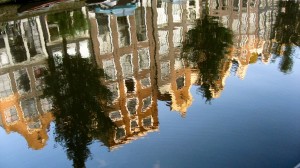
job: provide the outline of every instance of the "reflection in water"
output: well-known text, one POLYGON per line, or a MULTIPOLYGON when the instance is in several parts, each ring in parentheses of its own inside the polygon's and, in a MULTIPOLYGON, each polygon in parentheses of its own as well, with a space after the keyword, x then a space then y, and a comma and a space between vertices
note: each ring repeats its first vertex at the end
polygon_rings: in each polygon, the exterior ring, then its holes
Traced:
POLYGON ((48 139, 48 134, 47 136, 48 129, 53 118, 51 113, 49 112, 51 109, 51 100, 42 97, 42 93, 39 88, 43 86, 43 78, 39 78, 38 74, 40 74, 46 66, 44 61, 42 60, 37 62, 19 67, 17 67, 10 69, 5 69, 1 71, 0 80, 0 126, 4 128, 7 133, 16 132, 22 135, 26 139, 28 147, 36 150, 41 149, 45 146, 48 139))
POLYGON ((60 37, 59 36, 65 37, 67 36, 71 36, 80 35, 80 33, 86 31, 87 29, 87 21, 84 15, 82 10, 75 10, 73 11, 66 11, 47 15, 47 20, 49 25, 53 25, 49 28, 49 30, 54 39, 50 40, 54 40, 60 37))
POLYGON ((154 0, 135 3, 119 4, 107 10, 100 9, 98 5, 69 10, 64 10, 69 8, 61 6, 47 14, 6 22, 0 23, 0 125, 8 132, 14 131, 23 135, 32 149, 40 149, 44 147, 48 138, 47 130, 54 114, 55 120, 55 139, 65 148, 68 158, 73 161, 74 167, 84 167, 87 159, 92 155, 88 146, 98 139, 111 150, 147 134, 148 132, 157 131, 159 127, 157 102, 163 100, 172 111, 178 111, 183 118, 194 100, 190 91, 192 85, 197 85, 204 98, 209 102, 214 98, 218 98, 225 87, 226 79, 230 72, 244 80, 249 65, 259 62, 269 63, 270 59, 281 58, 280 70, 285 73, 291 72, 293 64, 293 52, 295 45, 299 47, 299 3, 291 1, 287 2, 268 1, 227 1, 201 0, 177 1, 154 0), (128 12, 114 13, 123 7, 128 12))
POLYGON ((228 57, 230 48, 232 44, 232 32, 228 29, 220 25, 220 23, 216 21, 214 17, 206 16, 202 19, 197 20, 195 27, 187 32, 187 37, 183 45, 183 58, 187 59, 190 64, 199 70, 199 78, 197 84, 200 85, 199 91, 202 93, 204 98, 206 98, 206 101, 210 101, 213 97, 213 92, 217 93, 224 88, 219 88, 221 84, 218 83, 222 72, 222 68, 228 64, 228 57))
POLYGON ((109 118, 105 116, 103 112, 109 99, 110 93, 108 89, 100 82, 100 78, 104 76, 103 70, 100 70, 86 58, 82 58, 79 54, 72 56, 68 55, 66 49, 66 43, 64 40, 64 53, 62 58, 57 56, 50 57, 48 61, 49 67, 49 73, 46 77, 46 87, 44 91, 44 96, 52 99, 53 105, 52 113, 56 119, 55 122, 55 140, 65 147, 69 159, 73 160, 73 167, 84 167, 86 159, 91 155, 88 147, 97 136, 104 136, 108 134, 108 132, 113 130, 113 124, 109 118))
POLYGON ((272 37, 270 37, 276 41, 272 49, 272 53, 275 54, 275 57, 282 55, 281 62, 280 60, 279 67, 280 71, 284 73, 288 73, 292 71, 293 61, 294 50, 293 47, 295 45, 300 46, 300 27, 299 22, 300 24, 300 18, 299 3, 298 3, 294 1, 279 1, 278 8, 278 13, 274 27, 272 31, 272 37))

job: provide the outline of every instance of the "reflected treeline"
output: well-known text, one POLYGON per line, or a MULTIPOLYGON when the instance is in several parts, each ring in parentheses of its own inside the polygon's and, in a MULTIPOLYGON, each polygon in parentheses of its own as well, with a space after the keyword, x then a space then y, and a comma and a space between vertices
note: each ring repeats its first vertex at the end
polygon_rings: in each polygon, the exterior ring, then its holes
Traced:
MULTIPOLYGON (((88 147, 96 137, 108 136, 108 132, 113 130, 113 122, 102 112, 106 109, 106 105, 110 98, 111 94, 107 87, 101 83, 100 79, 105 76, 103 70, 99 69, 87 58, 83 58, 78 54, 74 56, 71 56, 65 51, 62 57, 55 56, 48 59, 49 69, 48 74, 45 79, 46 83, 46 87, 44 91, 44 96, 51 98, 53 102, 53 114, 56 119, 55 122, 55 140, 61 144, 66 150, 68 158, 73 161, 73 167, 85 167, 85 162, 90 155, 90 151, 88 147)), ((63 49, 66 50, 66 45, 64 45, 63 49)), ((66 44, 64 39, 64 44, 66 44)))
POLYGON ((292 71, 294 50, 293 48, 295 45, 299 47, 300 45, 300 19, 299 2, 297 1, 279 1, 278 6, 278 13, 276 19, 276 21, 272 31, 271 39, 274 39, 276 43, 274 44, 274 48, 272 49, 272 53, 275 54, 275 58, 280 56, 281 54, 281 60, 279 64, 279 69, 284 73, 288 73, 292 71))
POLYGON ((194 28, 187 32, 186 39, 183 43, 182 54, 182 58, 186 59, 188 62, 190 64, 199 70, 199 79, 197 84, 200 85, 199 90, 203 95, 206 101, 210 101, 213 97, 212 91, 218 92, 219 88, 217 82, 220 77, 220 69, 227 61, 226 56, 229 54, 233 36, 232 31, 224 27, 213 17, 207 15, 203 18, 197 20, 194 28))

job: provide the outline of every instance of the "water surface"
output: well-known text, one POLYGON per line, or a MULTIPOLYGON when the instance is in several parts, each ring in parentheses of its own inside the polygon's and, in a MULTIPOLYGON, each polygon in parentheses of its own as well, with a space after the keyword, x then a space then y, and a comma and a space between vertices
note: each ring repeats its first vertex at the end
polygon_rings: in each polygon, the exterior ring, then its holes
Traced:
POLYGON ((203 1, 197 0, 170 2, 157 0, 132 3, 120 1, 114 6, 102 3, 70 7, 70 2, 60 3, 48 8, 37 9, 32 13, 24 12, 9 20, 3 20, 0 24, 0 150, 0 167, 178 167, 295 167, 300 161, 300 141, 299 112, 300 92, 299 3, 295 1, 203 1))

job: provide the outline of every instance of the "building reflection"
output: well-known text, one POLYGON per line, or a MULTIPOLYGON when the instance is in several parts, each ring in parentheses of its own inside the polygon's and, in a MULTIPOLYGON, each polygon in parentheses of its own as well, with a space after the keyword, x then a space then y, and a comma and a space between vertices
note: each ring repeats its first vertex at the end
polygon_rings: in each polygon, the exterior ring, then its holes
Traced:
POLYGON ((106 77, 103 81, 110 89, 113 94, 113 101, 108 105, 113 108, 106 113, 117 126, 115 133, 109 138, 107 146, 112 150, 122 144, 127 143, 142 136, 150 132, 158 130, 157 94, 155 76, 156 78, 155 69, 155 59, 154 55, 155 49, 155 40, 153 34, 153 15, 150 7, 145 4, 140 4, 135 11, 134 15, 123 16, 109 15, 99 13, 89 12, 91 27, 92 40, 96 61, 98 66, 104 69, 106 77))
POLYGON ((255 63, 259 59, 265 64, 270 62, 271 57, 271 51, 272 41, 270 41, 271 37, 271 31, 276 19, 277 11, 277 6, 278 0, 269 1, 267 0, 260 1, 256 0, 247 1, 245 0, 224 0, 219 2, 211 0, 209 9, 210 15, 218 17, 220 22, 227 28, 231 29, 234 34, 234 46, 232 50, 233 59, 238 63, 238 67, 236 69, 236 74, 240 79, 244 79, 246 75, 247 69, 249 65, 255 63))
MULTIPOLYGON (((79 162, 84 162, 89 155, 87 145, 94 140, 99 140, 111 150, 146 135, 147 133, 159 130, 158 110, 157 105, 159 101, 165 101, 172 111, 178 111, 183 118, 192 104, 193 98, 190 90, 193 85, 198 85, 208 100, 220 97, 230 72, 234 72, 241 79, 245 78, 247 67, 259 60, 264 63, 269 63, 274 53, 274 48, 284 48, 286 41, 280 42, 280 34, 273 33, 278 31, 280 27, 272 29, 274 23, 283 24, 277 14, 288 8, 286 3, 277 8, 277 1, 259 0, 246 1, 242 0, 201 1, 195 0, 170 2, 163 0, 152 1, 148 0, 133 3, 117 4, 118 7, 130 8, 130 12, 124 12, 120 14, 99 10, 99 4, 68 10, 61 9, 18 20, 1 23, 0 48, 0 123, 7 133, 17 132, 24 136, 30 148, 37 149, 44 147, 48 138, 47 130, 55 115, 56 131, 62 142, 75 138, 66 131, 74 129, 80 122, 92 131, 91 136, 81 132, 71 132, 81 136, 87 141, 81 146, 85 153, 79 162), (85 103, 77 100, 77 93, 65 95, 61 95, 60 89, 68 90, 72 86, 68 80, 61 84, 47 85, 47 90, 52 87, 52 91, 55 95, 44 97, 42 92, 45 87, 45 71, 55 74, 64 72, 56 69, 60 66, 66 70, 64 66, 79 65, 84 61, 91 67, 96 66, 104 71, 105 76, 99 76, 95 81, 100 80, 112 93, 111 100, 99 100, 105 124, 102 131, 97 127, 93 119, 95 113, 77 118, 69 114, 69 110, 78 111, 78 115, 86 110, 79 105, 85 103), (181 59, 185 52, 184 46, 191 37, 198 37, 191 32, 201 30, 209 30, 203 34, 210 36, 205 39, 198 38, 200 45, 191 52, 198 54, 196 59, 181 59), (76 105, 69 104, 68 108, 63 106, 56 99, 64 101, 63 96, 76 99, 76 105), (233 39, 220 38, 218 34, 220 29, 228 35, 229 29, 233 34, 233 39), (62 121, 68 120, 68 116, 74 119, 70 125, 64 125, 62 121), (222 46, 225 42, 231 44, 232 40, 233 46, 222 46), (58 111, 66 111, 69 115, 63 115, 58 111)), ((74 78, 82 70, 74 69, 68 69, 74 78)), ((300 39, 294 39, 292 44, 297 45, 300 39)), ((77 79, 85 80, 84 74, 77 79)), ((73 161, 77 155, 70 157, 73 161)), ((89 87, 84 88, 88 93, 89 87)), ((67 149, 71 147, 65 144, 67 149)))
POLYGON ((157 81, 159 97, 159 100, 166 101, 172 111, 178 111, 182 117, 185 117, 188 108, 192 103, 193 99, 190 90, 191 86, 197 81, 198 75, 194 72, 192 68, 186 67, 180 56, 182 44, 184 40, 186 32, 193 26, 195 19, 200 18, 200 5, 199 1, 182 1, 179 3, 168 3, 170 2, 160 0, 155 3, 156 9, 155 13, 157 16, 156 25, 159 29, 156 29, 157 43, 156 45, 157 49, 156 53, 157 75, 157 81))
POLYGON ((26 140, 29 148, 36 149, 40 149, 44 147, 48 138, 47 134, 50 123, 53 119, 52 115, 48 112, 51 110, 51 100, 42 98, 44 82, 43 74, 47 67, 46 61, 47 55, 44 41, 41 35, 41 21, 35 17, 6 23, 5 27, 1 29, 2 33, 0 37, 1 45, 1 55, 0 88, 0 123, 7 133, 16 132, 22 135, 26 140))

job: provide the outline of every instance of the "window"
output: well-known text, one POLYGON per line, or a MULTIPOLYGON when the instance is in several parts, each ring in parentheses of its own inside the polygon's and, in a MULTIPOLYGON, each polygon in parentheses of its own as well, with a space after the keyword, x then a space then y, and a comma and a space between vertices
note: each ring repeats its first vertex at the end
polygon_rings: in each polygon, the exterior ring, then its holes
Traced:
POLYGON ((69 43, 71 44, 67 44, 67 54, 71 56, 72 56, 76 55, 77 51, 76 53, 76 43, 69 43))
POLYGON ((238 11, 239 9, 239 0, 234 0, 233 3, 233 9, 234 11, 238 11))
POLYGON ((127 109, 130 115, 135 115, 136 113, 138 102, 137 104, 137 99, 135 98, 130 98, 132 99, 127 99, 127 106, 126 104, 127 108, 127 109))
POLYGON ((109 115, 110 119, 113 121, 123 120, 122 119, 122 115, 120 111, 112 111, 114 112, 110 112, 109 115))
POLYGON ((124 77, 131 77, 133 74, 132 56, 131 54, 129 54, 121 56, 120 60, 123 74, 124 77))
POLYGON ((108 60, 103 60, 103 68, 106 76, 106 80, 115 80, 116 78, 116 73, 114 61, 115 60, 112 59, 108 60))
POLYGON ((7 73, 3 75, 0 75, 0 98, 4 98, 8 97, 13 94, 11 86, 10 77, 9 79, 9 74, 7 73))
POLYGON ((169 78, 170 72, 170 62, 169 61, 167 62, 161 62, 161 68, 160 66, 161 70, 161 79, 164 80, 169 78))
POLYGON ((27 60, 27 52, 25 48, 22 34, 21 30, 20 21, 14 21, 12 24, 8 25, 7 26, 6 32, 8 36, 9 42, 10 50, 12 57, 13 62, 15 63, 19 63, 23 62, 27 60))
POLYGON ((89 58, 90 57, 89 44, 88 40, 82 40, 84 41, 80 41, 79 44, 80 48, 79 49, 80 54, 82 58, 89 58))
POLYGON ((128 78, 125 80, 125 84, 127 92, 128 93, 133 93, 135 90, 135 82, 132 78, 128 78))
POLYGON ((185 79, 183 76, 181 77, 179 77, 176 79, 177 89, 178 90, 184 87, 185 79))
POLYGON ((4 113, 5 113, 6 123, 8 124, 12 124, 20 119, 19 118, 19 117, 15 106, 11 107, 10 108, 5 110, 4 113))
POLYGON ((150 81, 150 77, 145 78, 141 79, 141 83, 143 89, 144 88, 150 87, 151 83, 150 81))
POLYGON ((225 28, 228 28, 229 20, 229 16, 222 16, 222 23, 225 28))
POLYGON ((168 20, 167 9, 167 4, 169 3, 165 2, 157 2, 159 6, 159 4, 161 4, 160 7, 157 8, 157 25, 159 26, 167 24, 168 20))
POLYGON ((24 116, 24 118, 27 118, 25 119, 29 118, 31 119, 38 116, 38 112, 36 108, 36 103, 34 99, 32 97, 31 99, 23 100, 21 101, 21 105, 24 116))
POLYGON ((109 85, 108 86, 109 89, 112 93, 112 101, 115 101, 119 96, 119 92, 118 83, 114 83, 109 85))
POLYGON ((172 8, 173 22, 181 22, 182 18, 182 9, 180 4, 172 4, 172 8))
POLYGON ((42 127, 41 123, 38 119, 38 121, 29 122, 27 126, 27 128, 30 132, 35 130, 43 128, 42 127))
POLYGON ((0 51, 0 66, 10 65, 8 64, 10 64, 8 56, 6 52, 4 51, 0 51))
POLYGON ((116 133, 115 138, 117 140, 119 140, 125 137, 126 133, 125 128, 121 127, 119 127, 116 129, 116 133))
POLYGON ((33 68, 35 80, 35 85, 37 86, 35 86, 37 90, 42 90, 45 86, 45 80, 44 78, 46 74, 47 70, 45 66, 43 65, 37 65, 39 66, 34 66, 33 68))
POLYGON ((246 34, 248 26, 248 17, 249 17, 247 13, 242 13, 241 22, 240 21, 241 25, 241 32, 242 34, 246 34))
POLYGON ((183 62, 181 58, 175 58, 175 70, 183 69, 184 67, 184 66, 183 62))
POLYGON ((40 100, 43 112, 45 113, 51 111, 52 109, 52 107, 53 103, 51 99, 47 98, 41 98, 40 100))
POLYGON ((247 7, 247 4, 248 0, 242 0, 242 7, 245 8, 247 7))
POLYGON ((160 45, 159 49, 159 53, 160 55, 165 54, 167 54, 169 50, 168 37, 168 32, 166 31, 158 31, 159 41, 159 45, 160 45))
POLYGON ((14 72, 14 76, 16 81, 17 91, 18 89, 19 94, 21 94, 21 95, 30 91, 31 90, 30 81, 29 77, 28 76, 27 70, 24 68, 19 70, 18 70, 14 72))
POLYGON ((233 19, 232 28, 233 32, 238 34, 239 33, 240 21, 237 19, 233 19))
POLYGON ((35 55, 39 54, 42 54, 43 52, 41 43, 39 33, 38 26, 35 19, 37 18, 28 18, 28 20, 27 22, 23 22, 23 26, 25 33, 27 45, 31 57, 37 56, 35 55))
POLYGON ((48 24, 48 28, 50 36, 50 41, 49 39, 50 43, 52 41, 60 40, 60 36, 59 27, 57 24, 48 24))
POLYGON ((136 120, 132 120, 130 124, 131 130, 132 131, 134 131, 137 127, 138 129, 138 122, 136 120))
POLYGON ((153 117, 149 116, 143 119, 143 126, 146 127, 151 127, 152 125, 152 118, 153 117))
POLYGON ((135 10, 136 29, 137 39, 139 41, 145 41, 149 38, 147 38, 147 33, 146 16, 146 12, 144 7, 140 7, 135 10))
POLYGON ((113 49, 112 39, 110 26, 109 17, 108 15, 104 15, 104 14, 97 13, 96 16, 98 27, 98 37, 100 52, 101 56, 103 54, 111 53, 113 49))
POLYGON ((140 71, 144 69, 149 69, 150 67, 150 58, 149 49, 147 48, 142 49, 138 50, 139 62, 139 69, 140 71))
POLYGON ((182 36, 183 28, 181 27, 176 27, 173 31, 173 39, 174 47, 181 47, 182 43, 182 36))
POLYGON ((152 100, 151 96, 147 97, 143 99, 143 104, 142 111, 144 112, 151 106, 151 102, 152 100))
POLYGON ((130 45, 131 41, 130 40, 130 28, 127 17, 125 16, 121 17, 118 17, 117 20, 119 36, 119 47, 124 47, 130 45))

